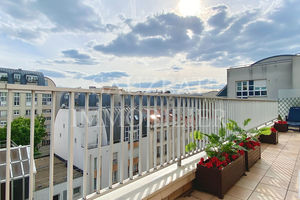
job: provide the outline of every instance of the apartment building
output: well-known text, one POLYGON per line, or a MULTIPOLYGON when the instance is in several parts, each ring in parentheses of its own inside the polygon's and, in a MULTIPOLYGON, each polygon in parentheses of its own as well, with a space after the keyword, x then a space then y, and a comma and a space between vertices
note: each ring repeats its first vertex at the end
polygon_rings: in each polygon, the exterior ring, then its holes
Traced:
POLYGON ((265 58, 254 63, 248 66, 244 67, 231 68, 227 69, 227 85, 219 92, 217 96, 223 97, 234 98, 254 98, 276 100, 278 100, 279 90, 288 89, 300 89, 300 80, 298 76, 300 73, 300 54, 294 55, 279 55, 265 58))
MULTIPOLYGON (((5 89, 5 84, 35 85, 39 86, 52 87, 50 88, 56 87, 55 83, 49 78, 44 76, 42 72, 30 71, 19 69, 0 68, 0 128, 6 125, 7 114, 8 106, 7 99, 8 101, 7 92, 5 89)), ((49 139, 51 115, 51 94, 40 94, 35 94, 35 114, 42 115, 45 117, 46 121, 45 120, 46 129, 48 136, 42 141, 42 145, 46 145, 49 144, 49 139)), ((29 118, 31 113, 31 101, 32 97, 31 93, 21 92, 14 92, 13 97, 13 119, 21 116, 29 118)))

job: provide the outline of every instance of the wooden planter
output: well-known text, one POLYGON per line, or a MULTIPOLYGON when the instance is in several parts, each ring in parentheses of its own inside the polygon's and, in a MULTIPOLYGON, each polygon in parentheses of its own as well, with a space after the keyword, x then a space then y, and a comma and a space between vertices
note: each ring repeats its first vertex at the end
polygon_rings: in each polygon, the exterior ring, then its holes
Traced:
POLYGON ((250 171, 249 170, 261 157, 261 148, 260 146, 256 146, 254 151, 253 149, 252 151, 252 149, 245 152, 245 163, 246 171, 250 171))
POLYGON ((287 132, 288 130, 288 124, 283 124, 275 123, 274 126, 275 129, 280 132, 287 132))
POLYGON ((239 158, 232 162, 221 170, 219 170, 216 168, 207 168, 203 166, 198 164, 197 167, 196 174, 196 178, 193 183, 194 188, 203 191, 210 193, 217 196, 222 199, 227 191, 239 180, 241 176, 245 174, 245 160, 244 155, 239 157, 239 158))
POLYGON ((274 132, 273 132, 269 135, 260 135, 260 139, 259 137, 260 142, 265 143, 273 144, 277 144, 278 142, 278 131, 274 132))

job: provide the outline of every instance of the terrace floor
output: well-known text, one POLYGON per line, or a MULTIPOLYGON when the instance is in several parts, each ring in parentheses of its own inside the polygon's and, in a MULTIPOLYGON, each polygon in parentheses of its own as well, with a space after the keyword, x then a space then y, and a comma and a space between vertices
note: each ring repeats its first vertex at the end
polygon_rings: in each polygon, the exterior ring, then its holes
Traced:
MULTIPOLYGON (((300 199, 299 190, 300 156, 300 133, 298 132, 290 131, 286 133, 279 133, 279 142, 277 145, 269 144, 262 144, 262 158, 247 172, 247 176, 243 176, 225 195, 224 200, 293 200, 300 199)), ((215 196, 199 191, 194 190, 177 199, 179 200, 215 200, 220 199, 215 196)))

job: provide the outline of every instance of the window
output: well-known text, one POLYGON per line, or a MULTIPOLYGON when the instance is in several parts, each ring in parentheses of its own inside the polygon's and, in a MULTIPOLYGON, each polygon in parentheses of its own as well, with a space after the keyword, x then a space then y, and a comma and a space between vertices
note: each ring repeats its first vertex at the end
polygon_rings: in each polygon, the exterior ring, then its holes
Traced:
POLYGON ((26 93, 26 106, 31 106, 31 100, 32 94, 30 93, 26 93))
POLYGON ((167 144, 165 144, 164 147, 164 155, 167 155, 167 144))
POLYGON ((160 132, 158 132, 157 135, 157 143, 160 143, 160 132))
POLYGON ((20 93, 14 93, 14 106, 19 106, 20 104, 20 93))
POLYGON ((38 82, 38 76, 34 75, 26 75, 26 78, 27 82, 31 83, 35 83, 38 82))
POLYGON ((51 105, 51 94, 42 94, 42 105, 51 105))
POLYGON ((158 146, 157 149, 157 157, 160 157, 160 146, 158 146))
POLYGON ((51 117, 45 117, 45 121, 46 120, 50 121, 51 119, 51 117))
POLYGON ((113 178, 112 176, 113 180, 113 183, 117 183, 118 175, 117 170, 115 171, 113 171, 113 178))
POLYGON ((5 121, 0 121, 0 126, 5 126, 7 122, 5 121))
POLYGON ((8 74, 3 72, 0 72, 0 81, 7 81, 8 79, 8 74))
POLYGON ((26 117, 27 116, 31 115, 31 110, 26 110, 25 115, 26 113, 26 117))
POLYGON ((7 92, 0 92, 0 106, 6 106, 7 104, 7 92))
POLYGON ((14 110, 13 112, 15 116, 19 115, 19 110, 14 110))
POLYGON ((2 110, 1 112, 0 110, 0 117, 6 117, 7 115, 7 111, 6 110, 2 110))
POLYGON ((118 164, 118 152, 114 152, 113 155, 113 163, 114 165, 118 164))
POLYGON ((14 76, 14 82, 20 82, 21 80, 21 74, 17 73, 15 73, 14 76))
POLYGON ((73 189, 73 195, 75 196, 80 194, 81 187, 80 186, 73 189))
POLYGON ((51 109, 44 109, 43 108, 42 113, 46 114, 44 113, 51 113, 51 109))
POLYGON ((265 96, 267 95, 266 80, 251 80, 247 81, 240 81, 236 82, 236 96, 241 98, 245 98, 255 96, 265 96))
POLYGON ((164 140, 167 140, 167 130, 165 130, 164 133, 164 140))

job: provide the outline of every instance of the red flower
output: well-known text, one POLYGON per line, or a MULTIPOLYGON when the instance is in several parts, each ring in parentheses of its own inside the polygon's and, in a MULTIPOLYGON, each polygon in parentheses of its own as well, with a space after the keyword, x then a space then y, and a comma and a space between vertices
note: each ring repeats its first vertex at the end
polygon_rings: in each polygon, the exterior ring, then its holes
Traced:
POLYGON ((238 158, 238 155, 232 155, 232 159, 234 160, 238 158))
POLYGON ((242 142, 238 145, 243 147, 244 145, 244 143, 242 142))
POLYGON ((223 161, 223 166, 227 166, 228 162, 227 164, 226 160, 223 161))
POLYGON ((272 133, 276 133, 278 131, 273 127, 272 126, 271 131, 272 133))
POLYGON ((208 162, 207 162, 205 166, 208 168, 212 168, 213 166, 212 162, 210 161, 208 162))
POLYGON ((224 168, 221 166, 217 168, 220 170, 222 170, 224 168))
POLYGON ((241 155, 244 155, 244 150, 240 150, 237 152, 241 155))

